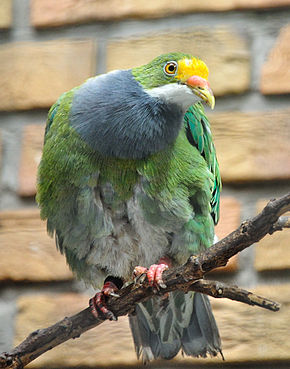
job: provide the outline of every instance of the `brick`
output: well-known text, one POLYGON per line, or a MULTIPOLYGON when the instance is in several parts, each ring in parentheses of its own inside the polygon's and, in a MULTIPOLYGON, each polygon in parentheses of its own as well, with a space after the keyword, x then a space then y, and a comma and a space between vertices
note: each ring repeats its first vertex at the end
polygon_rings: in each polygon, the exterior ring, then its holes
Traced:
POLYGON ((260 88, 263 94, 281 94, 290 93, 290 24, 282 29, 275 44, 268 57, 268 59, 265 63, 262 69, 260 88))
POLYGON ((0 11, 0 29, 7 29, 11 27, 12 19, 12 0, 1 0, 0 11))
MULTIPOLYGON (((290 284, 286 285, 269 285, 256 287, 253 292, 283 303, 280 311, 275 313, 267 311, 263 309, 224 299, 211 299, 214 312, 220 331, 223 345, 223 352, 228 363, 235 362, 277 360, 290 360, 290 346, 288 326, 284 323, 290 321, 290 284)), ((125 367, 137 364, 127 317, 122 317, 116 322, 106 321, 99 326, 77 339, 69 341, 49 351, 31 363, 31 367, 75 367, 112 366, 125 367)), ((74 314, 88 306, 88 296, 73 294, 53 294, 51 295, 27 295, 18 299, 18 314, 15 327, 15 344, 19 344, 28 334, 39 328, 46 327, 65 317, 74 314)), ((197 364, 214 363, 222 364, 220 358, 197 359, 183 358, 180 354, 174 361, 178 365, 193 363, 197 364)))
POLYGON ((281 180, 290 178, 290 131, 289 126, 290 122, 289 118, 290 110, 284 110, 282 111, 247 113, 234 112, 210 114, 211 123, 215 144, 220 165, 223 182, 242 182, 273 180, 281 180))
POLYGON ((131 39, 112 41, 108 42, 107 55, 107 70, 121 69, 125 69, 144 64, 160 54, 170 52, 178 51, 190 53, 200 58, 205 61, 209 68, 210 72, 209 80, 216 96, 220 95, 245 92, 249 87, 250 79, 250 73, 249 50, 245 39, 235 33, 234 29, 224 28, 218 28, 212 29, 206 28, 200 29, 191 29, 186 32, 180 33, 174 32, 156 36, 150 36, 131 39))
POLYGON ((194 0, 169 1, 163 0, 156 1, 152 0, 127 0, 125 3, 121 0, 111 0, 110 6, 105 2, 101 0, 76 2, 75 0, 66 0, 61 2, 57 0, 31 0, 31 18, 32 24, 36 27, 51 27, 63 25, 96 21, 115 20, 127 18, 154 18, 171 16, 177 14, 187 14, 191 12, 220 11, 226 11, 238 9, 267 8, 278 7, 290 5, 290 0, 278 0, 274 2, 270 0, 221 0, 217 1, 213 0, 204 1, 194 0))
POLYGON ((36 192, 36 181, 37 171, 38 165, 40 161, 42 153, 43 141, 45 127, 42 125, 35 125, 29 125, 24 127, 22 138, 21 158, 20 161, 19 177, 18 194, 23 197, 30 196, 34 196, 36 192))
MULTIPOLYGON (((275 270, 283 270, 290 269, 290 251, 289 247, 290 239, 290 229, 283 229, 282 231, 278 231, 271 235, 268 235, 261 240, 255 247, 255 260, 254 264, 257 271, 261 272, 275 270)), ((257 212, 261 211, 267 203, 267 201, 261 200, 257 204, 257 212)), ((284 215, 290 216, 290 212, 284 215)))
POLYGON ((67 280, 72 279, 72 274, 65 262, 65 258, 56 249, 55 242, 46 233, 46 227, 45 222, 41 221, 38 209, 26 209, 28 210, 6 211, 0 212, 0 280, 25 281, 50 281, 67 280))
POLYGON ((54 103, 63 92, 83 83, 85 79, 93 75, 95 68, 95 60, 96 52, 94 43, 90 40, 73 41, 71 40, 54 40, 56 41, 12 43, 0 45, 0 83, 2 87, 0 91, 0 110, 11 110, 40 108, 47 107, 54 103), (25 94, 22 87, 25 86, 25 94))
POLYGON ((234 9, 259 9, 263 10, 273 8, 285 7, 289 7, 290 5, 290 0, 274 0, 276 1, 270 0, 235 0, 233 1, 234 5, 234 9))
MULTIPOLYGON (((215 232, 219 239, 223 238, 233 231, 238 227, 240 223, 241 213, 241 206, 240 202, 233 197, 221 196, 220 220, 218 224, 215 228, 215 232)), ((237 256, 233 256, 229 261, 226 267, 216 269, 214 272, 232 272, 238 270, 238 260, 237 256)))
POLYGON ((220 219, 218 224, 215 229, 215 231, 219 239, 222 239, 238 227, 240 223, 241 213, 241 205, 239 201, 233 197, 229 196, 221 196, 220 219))

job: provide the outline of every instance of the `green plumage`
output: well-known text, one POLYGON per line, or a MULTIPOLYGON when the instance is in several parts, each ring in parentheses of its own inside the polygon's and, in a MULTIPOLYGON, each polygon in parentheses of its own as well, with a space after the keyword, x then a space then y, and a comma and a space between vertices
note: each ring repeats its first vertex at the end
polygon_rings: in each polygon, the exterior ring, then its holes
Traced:
MULTIPOLYGON (((111 276, 127 281, 131 279, 135 265, 149 266, 165 256, 171 258, 173 266, 185 262, 190 255, 195 254, 212 245, 214 237, 214 224, 218 223, 221 183, 219 169, 209 123, 201 103, 197 102, 200 90, 193 93, 186 85, 186 71, 190 64, 190 54, 173 53, 161 56, 144 66, 127 71, 120 71, 88 80, 85 84, 63 94, 49 111, 45 134, 43 153, 38 173, 37 200, 41 210, 41 218, 47 220, 47 228, 50 235, 55 235, 57 247, 65 256, 70 267, 76 275, 87 283, 100 288, 105 278, 111 276), (179 59, 187 69, 180 74, 185 81, 178 81, 164 70, 166 62, 178 66, 179 59), (192 105, 184 111, 184 99, 192 100, 192 105), (115 147, 104 147, 104 142, 115 147), (175 91, 179 97, 174 100, 175 91)), ((186 354, 196 356, 216 355, 220 350, 219 334, 207 298, 203 296, 176 292, 167 300, 155 299, 139 305, 136 317, 130 319, 137 354, 143 353, 144 362, 159 357, 170 359, 182 348, 186 354)), ((208 86, 205 80, 198 76, 203 86, 208 86)), ((208 96, 211 91, 203 89, 208 96)))
MULTIPOLYGON (((165 211, 173 212, 185 222, 184 231, 182 236, 179 254, 175 260, 179 262, 184 262, 187 256, 211 245, 213 238, 213 232, 212 221, 208 214, 211 210, 216 223, 219 215, 219 197, 221 182, 214 147, 209 129, 209 124, 204 112, 202 105, 198 104, 191 107, 184 117, 184 127, 181 131, 175 143, 163 151, 143 160, 132 160, 101 157, 91 150, 89 146, 81 140, 75 131, 69 125, 69 114, 72 99, 75 89, 62 96, 49 112, 43 157, 39 167, 37 200, 41 206, 41 219, 48 219, 48 230, 51 235, 59 229, 65 229, 68 238, 77 237, 85 237, 89 242, 95 232, 101 231, 95 223, 95 212, 90 212, 92 199, 90 189, 109 182, 115 190, 114 197, 110 200, 114 208, 132 196, 134 187, 142 176, 145 180, 144 189, 147 196, 141 200, 146 219, 158 225, 168 221, 168 217, 162 215, 160 203, 165 207, 165 211), (199 208, 200 213, 192 220, 192 204, 199 208), (71 222, 72 215, 77 212, 78 216, 75 222, 71 222), (175 207, 177 200, 180 207, 175 207), (80 230, 77 236, 75 229, 80 230), (191 139, 194 145, 190 144, 191 139)), ((75 265, 70 266, 80 277, 84 277, 75 265)))
POLYGON ((190 132, 193 142, 192 140, 193 145, 197 147, 200 153, 204 158, 207 164, 209 169, 213 175, 214 180, 214 184, 212 189, 211 206, 212 210, 211 213, 215 224, 217 224, 219 220, 220 204, 220 192, 222 187, 220 174, 218 162, 216 157, 216 153, 213 141, 209 122, 204 112, 203 106, 199 103, 194 106, 191 106, 185 115, 184 120, 187 128, 190 132))

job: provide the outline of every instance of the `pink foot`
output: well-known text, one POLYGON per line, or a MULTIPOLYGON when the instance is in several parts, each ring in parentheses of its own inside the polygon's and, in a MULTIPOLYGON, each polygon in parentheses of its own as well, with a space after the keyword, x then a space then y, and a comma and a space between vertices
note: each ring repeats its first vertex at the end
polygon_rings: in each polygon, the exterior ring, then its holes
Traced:
POLYGON ((89 303, 92 314, 98 319, 101 319, 106 320, 104 319, 113 320, 117 320, 117 317, 114 315, 112 311, 108 310, 108 309, 106 305, 106 297, 109 296, 113 296, 117 297, 119 296, 115 293, 119 290, 118 288, 113 282, 109 281, 107 281, 104 285, 101 291, 97 293, 94 297, 90 299, 89 303))
POLYGON ((150 266, 148 271, 147 272, 147 276, 149 284, 149 285, 157 287, 166 288, 166 286, 163 281, 162 277, 162 273, 169 268, 167 264, 162 264, 164 263, 160 264, 154 264, 150 266))
POLYGON ((134 269, 133 274, 134 277, 138 277, 143 274, 147 274, 148 269, 145 267, 140 266, 136 266, 134 269))
POLYGON ((149 267, 149 269, 146 268, 141 266, 136 266, 134 270, 134 276, 137 277, 143 274, 146 274, 150 286, 155 287, 158 289, 161 287, 162 288, 166 288, 166 286, 162 278, 162 273, 169 268, 169 262, 167 265, 167 259, 163 258, 162 257, 159 264, 154 264, 149 267))

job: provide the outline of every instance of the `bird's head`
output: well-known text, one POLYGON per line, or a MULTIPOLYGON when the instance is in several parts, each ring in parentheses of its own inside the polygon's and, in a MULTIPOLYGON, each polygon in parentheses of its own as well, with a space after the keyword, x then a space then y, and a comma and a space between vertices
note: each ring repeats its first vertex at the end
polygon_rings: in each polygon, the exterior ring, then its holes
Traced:
POLYGON ((157 97, 173 103, 180 104, 186 109, 191 105, 199 101, 203 101, 213 109, 215 104, 215 99, 208 81, 208 68, 203 61, 188 54, 180 53, 170 53, 161 55, 153 60, 149 63, 140 67, 133 68, 132 73, 135 78, 151 96, 157 97))

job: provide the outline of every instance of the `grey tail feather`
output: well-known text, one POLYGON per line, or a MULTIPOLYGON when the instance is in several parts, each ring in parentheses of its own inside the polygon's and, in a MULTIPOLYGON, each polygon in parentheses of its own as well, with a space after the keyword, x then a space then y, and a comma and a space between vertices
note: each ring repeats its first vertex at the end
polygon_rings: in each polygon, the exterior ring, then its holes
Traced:
POLYGON ((221 348, 221 342, 216 322, 212 312, 210 303, 208 297, 202 294, 190 292, 185 294, 181 291, 174 291, 166 298, 157 296, 143 303, 137 305, 134 315, 129 316, 130 327, 132 332, 136 353, 138 358, 142 357, 143 364, 155 359, 172 359, 181 350, 185 355, 197 357, 216 356, 219 352, 224 360, 221 348))

